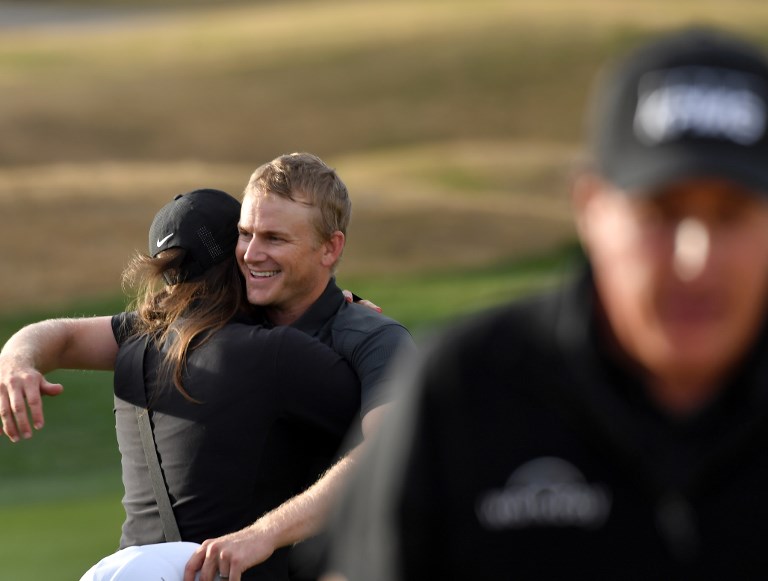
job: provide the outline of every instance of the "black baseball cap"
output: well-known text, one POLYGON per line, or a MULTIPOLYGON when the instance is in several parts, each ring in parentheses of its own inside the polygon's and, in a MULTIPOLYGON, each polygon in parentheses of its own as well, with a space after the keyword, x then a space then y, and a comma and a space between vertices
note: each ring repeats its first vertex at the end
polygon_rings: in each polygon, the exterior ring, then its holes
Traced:
POLYGON ((675 180, 690 177, 717 177, 731 179, 768 195, 768 62, 762 51, 750 43, 726 33, 704 28, 692 28, 665 35, 639 48, 604 72, 599 81, 591 113, 592 147, 597 169, 603 176, 624 190, 642 193, 675 180))
POLYGON ((154 258, 161 252, 171 248, 180 248, 186 251, 185 255, 174 278, 166 277, 168 284, 192 280, 204 273, 207 269, 229 257, 233 257, 238 235, 237 226, 240 214, 240 202, 225 192, 214 189, 199 189, 187 193, 178 195, 156 214, 149 231, 149 255, 154 258))

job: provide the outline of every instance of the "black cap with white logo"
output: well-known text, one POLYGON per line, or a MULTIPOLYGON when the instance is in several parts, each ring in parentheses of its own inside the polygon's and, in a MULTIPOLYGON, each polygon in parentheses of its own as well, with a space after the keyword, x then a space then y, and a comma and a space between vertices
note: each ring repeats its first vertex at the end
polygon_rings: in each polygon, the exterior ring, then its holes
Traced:
POLYGON ((194 279, 210 267, 233 255, 238 236, 237 228, 240 212, 240 202, 225 192, 213 189, 199 189, 176 197, 156 214, 149 231, 149 255, 154 258, 161 252, 170 248, 181 248, 187 251, 178 274, 171 282, 177 282, 194 279))
POLYGON ((592 145, 598 171, 613 183, 628 191, 643 192, 677 179, 689 177, 720 177, 731 179, 768 194, 768 60, 758 48, 732 36, 706 29, 690 29, 675 33, 645 45, 620 62, 603 76, 592 109, 592 145))

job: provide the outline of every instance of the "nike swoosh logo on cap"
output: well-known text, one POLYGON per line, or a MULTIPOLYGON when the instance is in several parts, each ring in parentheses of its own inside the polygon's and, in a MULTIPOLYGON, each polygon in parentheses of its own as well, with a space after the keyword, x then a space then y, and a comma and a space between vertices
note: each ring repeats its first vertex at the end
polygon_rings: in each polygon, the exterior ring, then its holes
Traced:
POLYGON ((158 239, 156 242, 158 248, 160 247, 172 237, 174 233, 172 233, 161 239, 158 239))

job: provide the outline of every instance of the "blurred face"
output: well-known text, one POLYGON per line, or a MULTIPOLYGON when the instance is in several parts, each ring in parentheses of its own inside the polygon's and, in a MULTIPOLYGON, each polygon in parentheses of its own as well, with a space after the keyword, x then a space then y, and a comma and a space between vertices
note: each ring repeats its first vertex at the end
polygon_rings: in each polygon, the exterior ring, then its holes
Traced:
POLYGON ((644 196, 631 196, 593 177, 576 188, 576 209, 579 232, 593 267, 597 290, 611 329, 621 348, 653 377, 669 382, 715 383, 745 354, 762 321, 768 285, 768 207, 762 196, 730 181, 707 179, 693 179, 677 182, 644 196))
POLYGON ((266 194, 250 194, 245 197, 242 206, 236 256, 245 281, 247 297, 251 304, 265 307, 267 314, 275 324, 290 324, 300 317, 319 297, 329 282, 332 267, 341 251, 343 236, 340 232, 335 234, 329 242, 319 242, 313 223, 317 209, 278 196, 266 194))

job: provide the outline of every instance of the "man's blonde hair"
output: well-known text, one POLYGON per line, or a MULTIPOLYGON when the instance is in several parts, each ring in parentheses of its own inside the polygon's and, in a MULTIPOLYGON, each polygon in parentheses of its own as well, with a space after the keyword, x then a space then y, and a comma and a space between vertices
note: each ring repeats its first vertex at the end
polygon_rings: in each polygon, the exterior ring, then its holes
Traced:
POLYGON ((319 212, 314 225, 319 242, 327 241, 335 231, 341 231, 345 236, 351 214, 351 203, 346 186, 336 172, 315 155, 308 153, 292 153, 280 156, 256 169, 252 175, 244 192, 244 196, 269 194, 317 208, 319 212))

